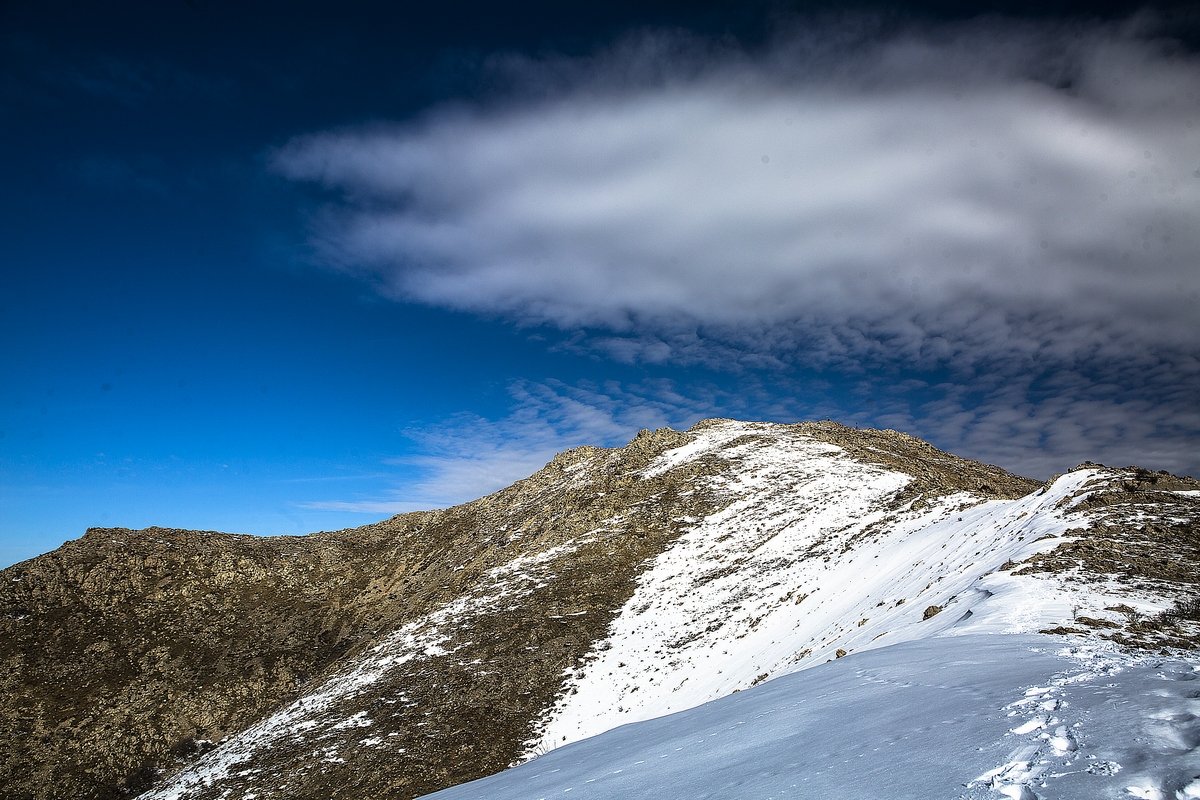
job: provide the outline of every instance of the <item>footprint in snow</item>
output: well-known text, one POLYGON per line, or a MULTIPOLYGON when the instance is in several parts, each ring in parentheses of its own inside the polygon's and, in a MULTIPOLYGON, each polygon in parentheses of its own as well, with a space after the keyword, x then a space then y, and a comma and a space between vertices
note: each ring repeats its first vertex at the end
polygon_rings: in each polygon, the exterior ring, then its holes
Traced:
POLYGON ((1165 800, 1163 793, 1157 786, 1144 784, 1142 785, 1130 785, 1125 788, 1128 797, 1135 798, 1139 798, 1139 800, 1165 800))
POLYGON ((1195 751, 1200 745, 1200 725, 1191 714, 1179 716, 1190 718, 1185 721, 1175 721, 1171 719, 1163 719, 1157 720, 1148 726, 1148 731, 1157 737, 1161 744, 1172 750, 1187 752, 1195 751))
POLYGON ((1013 800, 1041 800, 1040 796, 1031 790, 1028 786, 1016 784, 996 788, 999 793, 1013 800))
POLYGON ((1200 710, 1195 702, 1200 692, 1190 688, 1190 682, 1196 675, 1195 670, 1158 673, 1159 677, 1172 681, 1169 688, 1158 689, 1153 693, 1159 696, 1183 701, 1174 708, 1161 710, 1151 715, 1145 731, 1158 740, 1159 744, 1170 750, 1190 752, 1200 749, 1200 718, 1189 709, 1200 710))
POLYGON ((1195 681, 1199 676, 1195 668, 1190 670, 1175 670, 1167 672, 1165 671, 1158 674, 1159 677, 1165 680, 1170 680, 1184 682, 1195 681))
POLYGON ((1049 720, 1043 715, 1038 715, 1019 726, 1010 730, 1010 733, 1017 735, 1025 735, 1044 728, 1049 724, 1053 724, 1058 720, 1049 720))
POLYGON ((1188 784, 1180 789, 1176 794, 1179 800, 1200 800, 1200 776, 1197 776, 1188 784))
POLYGON ((1056 756, 1065 756, 1075 752, 1078 748, 1077 742, 1067 729, 1066 725, 1061 725, 1055 729, 1054 735, 1043 734, 1046 740, 1051 747, 1056 756))

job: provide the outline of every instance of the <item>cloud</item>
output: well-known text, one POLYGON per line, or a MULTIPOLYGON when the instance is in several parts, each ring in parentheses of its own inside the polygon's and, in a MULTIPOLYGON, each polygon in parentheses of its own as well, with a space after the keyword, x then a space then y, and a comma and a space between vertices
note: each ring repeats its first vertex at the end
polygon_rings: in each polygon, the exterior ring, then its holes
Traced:
POLYGON ((1135 464, 1182 473, 1200 474, 1195 435, 1200 428, 1200 409, 1191 398, 1163 396, 1103 385, 1092 376, 1067 371, 1055 374, 1053 386, 1036 386, 1034 380, 1008 376, 1006 385, 973 391, 957 383, 928 387, 931 398, 922 401, 900 392, 885 400, 885 407, 872 415, 859 414, 856 421, 867 425, 896 428, 920 436, 955 454, 999 465, 1017 473, 1044 479, 1088 460, 1115 466, 1135 464))
POLYGON ((531 101, 456 108, 395 128, 318 135, 294 141, 276 159, 285 174, 343 190, 348 201, 323 232, 326 257, 370 276, 386 293, 435 305, 505 315, 525 321, 604 331, 597 344, 653 360, 723 342, 822 363, 879 358, 917 363, 973 363, 988 355, 1072 357, 1084 350, 1112 357, 1167 343, 1195 347, 1193 309, 1200 296, 1195 257, 1200 250, 1200 68, 1195 58, 1114 28, 1033 29, 983 24, 862 41, 837 50, 814 46, 814 34, 754 56, 732 50, 699 68, 667 37, 649 37, 587 62, 586 77, 553 62, 542 67, 575 76, 531 101), (699 341, 680 340, 701 328, 699 341))
POLYGON ((642 428, 674 427, 681 430, 706 417, 717 416, 719 410, 739 405, 732 397, 717 398, 718 390, 712 389, 683 396, 668 382, 660 381, 629 387, 614 383, 569 385, 554 381, 544 383, 516 382, 510 388, 513 406, 509 414, 496 420, 465 414, 407 431, 416 453, 387 460, 386 464, 398 473, 416 473, 415 479, 395 481, 394 487, 376 495, 342 500, 327 500, 304 503, 305 508, 381 514, 391 514, 450 506, 502 489, 542 468, 556 453, 585 444, 616 447, 625 444, 642 428))
MULTIPOLYGON (((707 365, 745 374, 802 369, 862 389, 857 398, 760 403, 757 416, 824 411, 843 420, 898 426, 952 449, 1042 476, 1092 457, 1196 471, 1200 382, 1200 149, 1200 59, 1156 34, 1152 22, 1023 24, 996 20, 885 31, 876 20, 801 24, 758 50, 676 34, 643 33, 589 58, 496 58, 495 69, 509 90, 489 99, 442 108, 403 124, 318 134, 297 139, 276 153, 275 166, 291 179, 320 182, 335 195, 316 240, 324 262, 361 275, 387 296, 563 330, 556 347, 584 350, 626 363, 707 365)), ((533 465, 555 443, 581 443, 593 429, 564 426, 565 436, 509 454, 497 443, 489 460, 533 465)))
POLYGON ((998 390, 971 390, 956 384, 927 385, 916 379, 888 389, 870 381, 858 388, 870 401, 839 399, 810 382, 789 381, 771 386, 749 377, 735 392, 710 384, 681 386, 667 380, 630 386, 617 383, 581 384, 515 382, 511 388, 512 410, 495 420, 465 413, 408 431, 414 454, 389 459, 372 478, 383 478, 390 488, 346 498, 303 503, 303 508, 383 515, 446 507, 494 492, 536 472, 559 452, 582 445, 622 446, 641 428, 671 427, 682 430, 705 418, 720 416, 787 422, 831 418, 851 425, 898 429, 925 439, 950 452, 1002 466, 1017 473, 1044 479, 1089 459, 1116 466, 1138 463, 1181 472, 1198 472, 1193 432, 1200 428, 1200 407, 1173 417, 1152 400, 1096 395, 1094 377, 1068 373, 1057 375, 1057 385, 1037 392, 1027 382, 1013 381, 998 390))

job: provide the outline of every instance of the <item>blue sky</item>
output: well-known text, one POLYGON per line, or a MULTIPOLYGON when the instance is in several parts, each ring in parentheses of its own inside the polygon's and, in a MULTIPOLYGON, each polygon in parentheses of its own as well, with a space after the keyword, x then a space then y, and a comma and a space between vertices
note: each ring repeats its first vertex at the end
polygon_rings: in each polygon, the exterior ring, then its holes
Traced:
POLYGON ((1200 469, 1200 349, 1194 309, 1200 305, 1200 63, 1195 55, 1197 19, 1181 6, 993 5, 968 14, 941 4, 863 7, 847 15, 816 4, 611 4, 567 13, 554 4, 390 11, 385 4, 197 3, 7 4, 0 10, 0 159, 0 565, 47 551, 91 526, 167 526, 271 534, 333 529, 473 498, 531 472, 558 450, 581 444, 621 444, 642 427, 685 426, 710 415, 789 421, 818 418, 905 430, 955 452, 1043 478, 1086 459, 1195 473, 1200 469))

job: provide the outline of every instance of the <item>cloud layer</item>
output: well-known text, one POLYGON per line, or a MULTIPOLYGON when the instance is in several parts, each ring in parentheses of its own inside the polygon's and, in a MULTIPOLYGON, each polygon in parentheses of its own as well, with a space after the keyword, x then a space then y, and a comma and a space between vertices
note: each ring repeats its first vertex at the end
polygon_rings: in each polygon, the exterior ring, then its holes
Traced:
POLYGON ((1155 36, 1147 23, 1026 25, 994 21, 882 34, 868 19, 801 27, 754 52, 672 34, 643 34, 589 59, 498 60, 511 92, 492 100, 433 111, 418 122, 302 137, 276 153, 276 167, 292 179, 319 182, 339 194, 317 237, 325 261, 365 276, 387 296, 562 328, 573 345, 628 362, 696 362, 745 370, 805 367, 863 382, 866 402, 827 409, 843 420, 892 424, 972 455, 1045 476, 1082 452, 1195 471, 1200 380, 1200 59, 1155 36))
POLYGON ((1193 309, 1200 298, 1196 255, 1200 250, 1200 70, 1195 59, 1109 28, 1044 31, 978 26, 859 42, 832 52, 789 40, 765 54, 719 53, 697 68, 685 48, 646 38, 588 63, 587 73, 530 102, 446 111, 398 128, 314 136, 292 143, 277 159, 285 173, 345 190, 349 203, 324 232, 327 255, 376 279, 383 291, 421 302, 626 335, 625 351, 650 359, 695 349, 683 336, 701 327, 710 338, 821 361, 900 356, 920 363, 969 360, 999 352, 1073 357, 1082 350, 1115 357, 1165 342, 1196 345, 1193 309))

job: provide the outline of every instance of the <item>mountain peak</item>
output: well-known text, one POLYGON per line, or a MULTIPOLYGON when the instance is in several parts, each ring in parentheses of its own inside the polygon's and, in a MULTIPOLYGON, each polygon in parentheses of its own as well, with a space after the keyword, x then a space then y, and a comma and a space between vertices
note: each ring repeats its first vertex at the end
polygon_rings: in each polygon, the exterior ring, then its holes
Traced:
POLYGON ((850 428, 830 421, 784 424, 713 419, 687 430, 643 430, 622 448, 579 447, 559 454, 544 469, 500 492, 449 509, 403 515, 357 529, 299 537, 256 537, 168 530, 95 529, 57 551, 5 570, 0 581, 1 717, 12 733, 0 748, 0 780, 39 800, 57 793, 104 800, 147 789, 146 800, 218 798, 236 792, 264 797, 410 797, 482 775, 610 727, 695 706, 779 675, 896 643, 969 633, 1063 631, 1147 649, 1195 642, 1200 630, 1185 619, 1159 617, 1200 580, 1200 496, 1161 477, 1099 467, 1080 468, 1046 485, 953 455, 900 432, 850 428))

